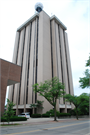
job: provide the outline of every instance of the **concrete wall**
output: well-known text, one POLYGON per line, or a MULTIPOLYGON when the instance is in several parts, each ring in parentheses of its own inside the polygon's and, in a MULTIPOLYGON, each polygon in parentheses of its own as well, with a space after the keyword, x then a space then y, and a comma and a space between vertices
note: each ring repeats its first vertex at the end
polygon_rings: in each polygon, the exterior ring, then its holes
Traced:
MULTIPOLYGON (((50 36, 50 18, 45 12, 41 12, 39 15, 39 30, 38 45, 38 77, 37 82, 39 83, 49 79, 49 81, 52 77, 52 73, 51 75, 52 72, 51 63, 51 51, 50 36)), ((44 113, 49 110, 53 108, 50 104, 45 98, 38 95, 37 98, 39 100, 44 101, 43 106, 44 106, 43 113, 44 113)))
MULTIPOLYGON (((68 41, 67 33, 65 32, 66 28, 55 16, 50 18, 44 11, 42 11, 27 23, 18 29, 18 32, 16 32, 16 36, 14 52, 13 57, 13 63, 15 63, 21 66, 21 71, 20 84, 16 84, 15 86, 11 86, 9 90, 9 99, 14 102, 17 106, 17 113, 15 114, 18 114, 18 106, 20 105, 24 105, 24 111, 26 111, 26 105, 28 105, 34 103, 38 100, 44 101, 43 105, 44 107, 42 113, 44 113, 49 110, 53 108, 53 106, 43 97, 39 96, 39 94, 34 94, 32 85, 36 83, 44 82, 44 81, 49 79, 49 80, 53 77, 57 76, 60 80, 61 82, 65 84, 65 90, 67 94, 69 93, 73 95, 73 86, 71 68, 69 52, 68 41), (14 98, 12 98, 12 93, 14 93, 14 98)), ((70 105, 70 103, 66 103, 64 99, 62 98, 61 98, 57 100, 57 110, 60 111, 67 112, 67 105, 70 105), (60 106, 65 106, 64 109, 60 106)), ((42 111, 38 110, 38 113, 42 111)))

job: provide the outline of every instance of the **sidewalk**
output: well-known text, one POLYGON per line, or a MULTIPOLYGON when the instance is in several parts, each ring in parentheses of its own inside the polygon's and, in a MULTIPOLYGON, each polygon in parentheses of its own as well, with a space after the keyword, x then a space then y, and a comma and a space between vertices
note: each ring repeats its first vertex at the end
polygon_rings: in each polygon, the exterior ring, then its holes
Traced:
MULTIPOLYGON (((56 122, 55 120, 54 122, 54 118, 29 118, 31 119, 27 119, 27 121, 20 121, 10 122, 10 124, 14 123, 12 124, 16 123, 26 125, 33 125, 42 124, 56 122)), ((72 121, 77 121, 76 118, 71 118, 63 119, 59 119, 57 118, 58 123, 59 122, 72 121)), ((84 120, 85 119, 85 120, 89 118, 80 118, 78 119, 80 120, 84 120)), ((9 124, 6 122, 4 122, 4 124, 9 124)), ((0 122, 0 124, 3 124, 3 122, 0 122)))
MULTIPOLYGON (((12 123, 27 124, 32 123, 45 122, 53 121, 55 119, 53 118, 29 118, 31 119, 27 119, 27 121, 16 121, 12 123)), ((0 122, 0 124, 3 124, 3 122, 0 122)), ((4 122, 4 124, 7 124, 7 122, 4 122)), ((9 122, 11 123, 13 122, 9 122)))

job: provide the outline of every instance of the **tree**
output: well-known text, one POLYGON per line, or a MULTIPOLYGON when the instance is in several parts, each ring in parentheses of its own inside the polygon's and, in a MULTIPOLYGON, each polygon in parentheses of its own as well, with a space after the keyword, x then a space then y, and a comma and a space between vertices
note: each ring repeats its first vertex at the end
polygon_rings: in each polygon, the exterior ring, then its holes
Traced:
POLYGON ((33 89, 34 91, 39 93, 41 96, 45 97, 45 98, 54 108, 54 119, 56 122, 56 107, 57 99, 58 99, 63 96, 64 92, 65 94, 64 90, 64 86, 57 77, 55 77, 50 80, 44 81, 44 83, 36 84, 33 85, 33 89))
POLYGON ((36 108, 43 109, 44 107, 43 106, 43 102, 45 101, 41 101, 37 100, 37 103, 33 104, 30 105, 30 108, 36 108))
POLYGON ((7 106, 7 111, 5 111, 4 116, 7 120, 8 124, 9 124, 10 120, 10 118, 14 115, 15 111, 13 111, 13 106, 16 105, 12 103, 14 102, 12 102, 8 99, 7 98, 7 103, 6 108, 7 106))
POLYGON ((37 105, 35 104, 30 104, 30 108, 37 108, 37 105))
POLYGON ((80 98, 84 97, 84 99, 85 99, 79 107, 79 111, 85 115, 89 115, 89 102, 90 94, 86 93, 82 93, 80 96, 80 98))
MULTIPOLYGON (((86 88, 90 88, 90 70, 88 69, 86 69, 84 75, 85 73, 85 77, 81 78, 80 77, 79 84, 80 82, 80 86, 82 89, 86 88)), ((89 67, 90 65, 90 55, 89 58, 86 63, 86 67, 89 67)))
POLYGON ((42 104, 43 104, 44 101, 41 101, 37 100, 37 108, 42 109, 44 108, 42 104))
POLYGON ((86 101, 88 101, 85 99, 87 98, 82 95, 78 96, 74 96, 69 94, 67 94, 63 97, 66 99, 67 103, 68 101, 74 104, 75 108, 77 121, 78 119, 78 110, 82 104, 86 101))
POLYGON ((90 55, 89 58, 86 63, 86 66, 90 66, 90 55))

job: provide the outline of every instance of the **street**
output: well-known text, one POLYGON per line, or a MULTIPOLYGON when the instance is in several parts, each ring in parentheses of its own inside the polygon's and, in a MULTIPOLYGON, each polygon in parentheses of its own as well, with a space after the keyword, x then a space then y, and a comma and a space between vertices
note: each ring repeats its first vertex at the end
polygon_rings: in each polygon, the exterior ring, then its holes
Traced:
POLYGON ((66 121, 62 122, 64 121, 55 122, 53 121, 49 123, 44 123, 37 125, 28 125, 30 124, 26 125, 28 124, 24 125, 25 124, 18 126, 6 127, 2 127, 1 130, 1 135, 8 135, 6 134, 11 135, 42 135, 40 134, 45 135, 90 135, 90 121, 87 119, 83 119, 85 120, 74 120, 66 121))

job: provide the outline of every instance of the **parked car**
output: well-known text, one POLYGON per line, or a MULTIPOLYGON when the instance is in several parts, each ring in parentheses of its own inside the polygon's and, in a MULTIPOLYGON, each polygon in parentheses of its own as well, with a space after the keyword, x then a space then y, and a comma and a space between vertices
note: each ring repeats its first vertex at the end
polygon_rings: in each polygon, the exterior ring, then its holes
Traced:
POLYGON ((30 113, 28 112, 24 113, 20 113, 22 114, 18 115, 18 117, 23 117, 30 118, 30 113))

